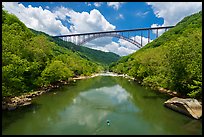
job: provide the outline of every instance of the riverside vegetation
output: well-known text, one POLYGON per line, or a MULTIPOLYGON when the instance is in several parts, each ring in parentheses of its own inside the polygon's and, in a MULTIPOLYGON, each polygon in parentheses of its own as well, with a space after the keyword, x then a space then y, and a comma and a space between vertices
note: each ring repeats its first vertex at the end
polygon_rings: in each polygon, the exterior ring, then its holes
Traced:
MULTIPOLYGON (((28 28, 14 15, 10 14, 6 11, 2 9, 2 75, 2 93, 3 97, 8 97, 17 96, 37 89, 41 87, 47 87, 56 82, 61 81, 66 81, 70 78, 80 76, 90 76, 91 74, 100 72, 104 70, 111 61, 117 60, 121 57, 113 53, 104 53, 94 50, 90 50, 99 57, 98 61, 95 56, 87 57, 85 53, 77 52, 64 47, 65 43, 59 46, 59 43, 63 43, 58 39, 60 42, 57 42, 49 36, 40 32, 33 31, 28 28), (106 65, 105 62, 107 60, 102 60, 104 55, 108 57, 113 57, 106 65)), ((91 51, 89 50, 84 47, 85 51, 91 51)), ((69 47, 70 43, 67 46, 69 47)))
POLYGON ((202 11, 197 13, 186 17, 178 23, 175 27, 164 33, 159 37, 136 52, 127 56, 122 57, 119 61, 110 65, 110 70, 117 73, 128 74, 129 76, 133 76, 137 80, 141 81, 142 85, 152 87, 153 89, 157 89, 161 87, 172 91, 176 91, 183 96, 195 98, 202 99, 202 11))
POLYGON ((154 88, 162 87, 168 89, 176 91, 184 95, 201 99, 202 97, 202 12, 186 17, 173 28, 163 34, 157 39, 147 45, 136 52, 127 56, 121 58, 113 53, 106 53, 99 51, 77 46, 72 43, 68 43, 61 40, 52 38, 46 34, 28 28, 14 15, 2 9, 2 96, 7 97, 18 96, 24 93, 28 93, 42 87, 47 87, 58 81, 65 81, 71 78, 79 76, 90 76, 91 74, 100 72, 108 68, 112 71, 121 74, 127 74, 142 82, 142 85, 146 86, 150 86, 154 88), (105 56, 109 58, 104 58, 105 56))

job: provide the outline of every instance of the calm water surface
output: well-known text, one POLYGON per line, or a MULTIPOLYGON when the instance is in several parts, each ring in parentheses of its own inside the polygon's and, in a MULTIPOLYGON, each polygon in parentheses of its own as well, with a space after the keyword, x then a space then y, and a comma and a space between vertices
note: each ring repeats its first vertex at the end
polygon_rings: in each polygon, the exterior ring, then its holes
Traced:
POLYGON ((118 134, 151 135, 165 135, 174 134, 172 135, 181 134, 185 135, 192 134, 202 134, 202 121, 193 119, 171 110, 163 106, 163 103, 170 97, 150 90, 140 86, 133 81, 121 77, 101 76, 89 79, 80 80, 68 86, 64 86, 42 95, 33 100, 33 104, 10 112, 4 110, 2 117, 2 135, 11 134, 54 134, 62 135, 65 134, 84 134, 88 135, 97 134, 106 134, 110 135, 113 134, 120 135, 118 134), (110 126, 105 122, 108 120, 110 121, 110 126))

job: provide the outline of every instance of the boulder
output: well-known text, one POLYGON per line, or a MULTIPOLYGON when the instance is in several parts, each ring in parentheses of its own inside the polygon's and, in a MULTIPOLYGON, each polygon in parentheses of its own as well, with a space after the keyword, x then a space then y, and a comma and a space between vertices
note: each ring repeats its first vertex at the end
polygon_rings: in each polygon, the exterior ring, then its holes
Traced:
POLYGON ((202 116, 202 106, 196 99, 188 98, 184 99, 182 98, 174 97, 170 99, 165 102, 164 101, 164 106, 165 106, 171 109, 184 114, 188 116, 192 117, 196 119, 200 119, 202 116))

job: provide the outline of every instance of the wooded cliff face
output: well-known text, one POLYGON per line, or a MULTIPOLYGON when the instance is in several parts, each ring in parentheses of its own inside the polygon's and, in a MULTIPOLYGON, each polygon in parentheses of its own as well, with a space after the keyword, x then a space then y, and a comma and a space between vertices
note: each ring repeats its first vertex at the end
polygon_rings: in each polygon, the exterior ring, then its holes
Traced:
POLYGON ((127 74, 141 80, 143 85, 152 87, 156 88, 161 87, 176 91, 184 95, 197 98, 202 98, 202 10, 201 12, 186 17, 175 26, 175 27, 164 33, 161 36, 145 46, 134 53, 127 56, 122 57, 119 61, 110 65, 110 70, 114 72, 127 74))
POLYGON ((70 50, 71 50, 79 55, 83 58, 86 58, 88 60, 99 63, 104 66, 106 67, 112 63, 118 61, 121 57, 118 55, 114 53, 110 52, 105 52, 98 50, 92 49, 84 46, 74 45, 76 44, 69 42, 61 40, 63 39, 57 38, 53 38, 47 34, 43 32, 41 32, 31 29, 35 34, 43 34, 47 36, 49 40, 57 44, 62 47, 64 47, 70 50))
POLYGON ((43 86, 47 86, 52 83, 61 80, 67 80, 71 77, 85 75, 89 75, 99 72, 104 69, 101 64, 87 59, 75 52, 64 47, 59 45, 53 41, 51 41, 49 37, 43 34, 35 34, 29 29, 14 15, 7 13, 7 11, 2 10, 2 96, 14 96, 23 93, 31 91, 43 86))

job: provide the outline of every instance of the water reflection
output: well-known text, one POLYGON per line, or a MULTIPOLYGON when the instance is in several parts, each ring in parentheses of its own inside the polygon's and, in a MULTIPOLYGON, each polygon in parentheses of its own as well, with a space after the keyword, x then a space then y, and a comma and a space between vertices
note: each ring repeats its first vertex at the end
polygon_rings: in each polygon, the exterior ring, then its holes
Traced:
POLYGON ((27 113, 31 113, 35 114, 36 110, 38 110, 41 106, 39 104, 33 103, 32 104, 18 108, 18 109, 10 111, 2 111, 2 129, 4 130, 8 128, 9 128, 9 127, 12 123, 16 123, 15 122, 20 120, 24 118, 27 113))
POLYGON ((28 108, 23 111, 12 111, 14 113, 4 114, 3 121, 3 134, 81 134, 158 134, 202 134, 202 123, 195 121, 191 122, 191 119, 182 115, 165 108, 163 104, 167 97, 148 90, 138 85, 132 81, 123 78, 104 76, 99 76, 94 78, 78 81, 74 84, 70 86, 65 86, 52 92, 43 95, 33 100, 37 105, 31 109, 28 108), (107 119, 111 121, 110 126, 107 126, 107 119), (9 120, 11 122, 4 122, 9 120))
POLYGON ((98 88, 82 92, 75 98, 73 100, 73 106, 66 109, 67 112, 63 112, 63 114, 66 113, 68 114, 71 110, 72 114, 71 112, 72 115, 69 114, 70 119, 75 119, 79 125, 82 125, 87 126, 90 128, 96 128, 101 122, 103 123, 107 120, 107 116, 109 112, 110 113, 119 106, 127 101, 130 96, 125 90, 118 85, 114 85, 116 86, 98 88), (78 114, 83 114, 79 118, 78 114))

